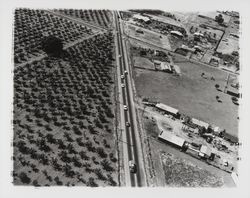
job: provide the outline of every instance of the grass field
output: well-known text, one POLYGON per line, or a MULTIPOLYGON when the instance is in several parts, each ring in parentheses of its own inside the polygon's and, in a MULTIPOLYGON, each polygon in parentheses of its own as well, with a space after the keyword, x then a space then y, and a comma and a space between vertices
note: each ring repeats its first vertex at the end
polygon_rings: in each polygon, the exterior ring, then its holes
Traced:
POLYGON ((154 63, 149 60, 148 58, 141 57, 137 56, 139 57, 135 57, 134 62, 134 66, 137 67, 141 68, 154 70, 155 68, 154 63))
POLYGON ((154 44, 154 45, 158 45, 158 46, 166 49, 171 50, 171 46, 169 42, 169 38, 168 37, 158 33, 145 29, 138 27, 137 26, 128 24, 128 35, 134 38, 136 38, 142 41, 154 44), (142 33, 138 33, 136 32, 136 28, 143 30, 143 35, 142 33))
POLYGON ((181 71, 180 76, 173 76, 175 75, 159 72, 150 71, 139 69, 135 69, 135 81, 137 93, 139 97, 146 97, 158 100, 160 102, 164 103, 180 110, 180 112, 191 116, 192 117, 199 119, 226 129, 227 132, 236 136, 238 135, 238 122, 237 118, 238 114, 238 106, 232 103, 231 96, 215 89, 215 84, 219 84, 222 91, 224 87, 227 73, 210 67, 188 62, 184 60, 176 61, 175 62, 179 67, 181 71), (219 96, 221 102, 216 101, 216 96, 219 96), (206 78, 200 76, 205 73, 206 78), (215 81, 211 80, 212 75, 215 79, 215 81))

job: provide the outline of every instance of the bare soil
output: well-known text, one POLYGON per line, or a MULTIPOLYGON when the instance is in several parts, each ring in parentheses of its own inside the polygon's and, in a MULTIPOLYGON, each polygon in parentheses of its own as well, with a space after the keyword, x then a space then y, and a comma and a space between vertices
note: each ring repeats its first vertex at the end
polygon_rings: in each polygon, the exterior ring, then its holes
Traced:
POLYGON ((156 72, 135 68, 135 83, 138 96, 142 98, 151 98, 180 110, 180 112, 195 118, 197 118, 225 129, 230 135, 238 136, 238 122, 237 118, 238 114, 238 106, 233 103, 230 95, 223 92, 226 83, 227 73, 214 68, 189 62, 183 59, 178 61, 174 60, 175 64, 180 68, 181 74, 178 76, 166 73, 156 72), (219 84, 219 89, 215 89, 215 84, 219 84), (216 96, 219 96, 220 102, 216 101, 216 96), (204 78, 200 75, 204 73, 204 78), (213 76, 215 80, 210 80, 213 76))

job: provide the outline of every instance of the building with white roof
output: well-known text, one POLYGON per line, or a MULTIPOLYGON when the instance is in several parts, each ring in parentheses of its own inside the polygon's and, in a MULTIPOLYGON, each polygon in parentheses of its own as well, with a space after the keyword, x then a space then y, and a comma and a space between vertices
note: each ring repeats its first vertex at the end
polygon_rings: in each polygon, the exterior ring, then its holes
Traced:
POLYGON ((204 145, 202 145, 199 152, 199 156, 203 157, 208 158, 210 157, 212 152, 211 153, 211 149, 204 145))
POLYGON ((158 138, 169 143, 173 145, 181 148, 181 146, 182 148, 185 142, 185 140, 175 135, 171 134, 171 133, 166 131, 162 131, 159 135, 158 138))
POLYGON ((170 31, 171 34, 174 35, 181 37, 183 37, 183 34, 181 32, 177 31, 170 31))
POLYGON ((133 18, 139 20, 143 20, 145 22, 149 22, 150 20, 150 18, 145 16, 143 16, 139 14, 135 14, 134 16, 133 14, 133 18))
POLYGON ((166 62, 161 62, 160 66, 162 71, 172 72, 172 69, 170 64, 166 62))
POLYGON ((200 127, 205 127, 205 129, 208 129, 209 125, 209 124, 203 121, 193 118, 191 120, 193 124, 194 124, 200 127))
POLYGON ((175 116, 178 116, 179 114, 179 110, 169 106, 162 103, 157 103, 156 106, 157 108, 164 111, 169 114, 171 114, 175 116))

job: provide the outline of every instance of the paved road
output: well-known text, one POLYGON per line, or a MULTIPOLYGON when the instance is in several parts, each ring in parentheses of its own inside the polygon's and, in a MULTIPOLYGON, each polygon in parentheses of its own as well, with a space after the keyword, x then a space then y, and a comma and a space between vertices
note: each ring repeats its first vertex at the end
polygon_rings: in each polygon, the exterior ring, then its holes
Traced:
POLYGON ((125 130, 123 132, 123 140, 128 145, 123 147, 124 155, 124 162, 125 176, 126 186, 145 186, 146 184, 142 150, 141 145, 136 118, 135 107, 133 98, 132 81, 132 77, 131 70, 129 66, 127 56, 125 43, 123 39, 123 28, 119 17, 117 12, 113 12, 115 20, 114 19, 115 24, 116 34, 116 39, 118 58, 118 79, 123 74, 125 79, 118 80, 118 86, 120 87, 122 83, 126 86, 122 89, 120 93, 120 103, 124 104, 121 106, 121 113, 124 118, 121 122, 121 127, 124 126, 124 123, 130 123, 130 127, 125 126, 125 130), (129 172, 128 161, 133 160, 137 166, 137 173, 135 174, 129 172), (123 105, 125 105, 128 107, 128 111, 124 110, 123 105), (129 73, 124 75, 125 70, 129 73))

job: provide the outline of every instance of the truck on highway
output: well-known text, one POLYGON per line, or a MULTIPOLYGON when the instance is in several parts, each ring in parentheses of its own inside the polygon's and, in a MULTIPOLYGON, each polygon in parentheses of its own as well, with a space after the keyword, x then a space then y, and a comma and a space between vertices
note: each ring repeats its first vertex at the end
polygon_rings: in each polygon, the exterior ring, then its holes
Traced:
POLYGON ((129 163, 129 168, 131 173, 136 173, 137 171, 137 167, 133 160, 130 160, 129 163))

